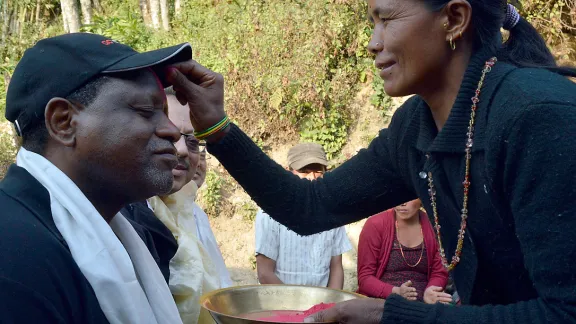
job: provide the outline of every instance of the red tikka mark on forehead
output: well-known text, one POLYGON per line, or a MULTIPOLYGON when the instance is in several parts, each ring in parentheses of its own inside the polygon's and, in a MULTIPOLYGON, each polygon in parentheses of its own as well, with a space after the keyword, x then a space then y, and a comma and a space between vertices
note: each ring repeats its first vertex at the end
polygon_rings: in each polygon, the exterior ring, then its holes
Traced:
POLYGON ((160 79, 153 69, 149 67, 149 70, 153 75, 159 88, 162 93, 164 103, 167 103, 167 97, 165 93, 164 88, 160 79))

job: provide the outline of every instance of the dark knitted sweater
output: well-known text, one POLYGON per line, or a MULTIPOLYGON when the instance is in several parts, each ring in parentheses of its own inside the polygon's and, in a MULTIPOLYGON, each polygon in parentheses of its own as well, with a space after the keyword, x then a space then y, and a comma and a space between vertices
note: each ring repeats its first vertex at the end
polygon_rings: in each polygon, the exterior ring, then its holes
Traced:
MULTIPOLYGON (((464 306, 456 307, 410 302, 396 295, 390 296, 386 301, 382 323, 576 323, 576 184, 572 183, 576 173, 576 85, 563 77, 541 69, 517 68, 499 61, 485 79, 478 108, 471 165, 471 181, 468 224, 461 262, 452 273, 464 306)), ((209 145, 209 149, 248 193, 271 217, 300 234, 312 234, 359 220, 420 196, 429 216, 433 215, 428 194, 427 180, 418 175, 423 170, 433 172, 443 243, 449 260, 455 251, 462 207, 466 134, 469 121, 471 101, 487 56, 479 54, 471 59, 455 103, 444 127, 438 132, 427 104, 416 96, 407 101, 395 114, 390 125, 365 150, 317 181, 300 180, 270 159, 236 126, 217 144, 209 145)))

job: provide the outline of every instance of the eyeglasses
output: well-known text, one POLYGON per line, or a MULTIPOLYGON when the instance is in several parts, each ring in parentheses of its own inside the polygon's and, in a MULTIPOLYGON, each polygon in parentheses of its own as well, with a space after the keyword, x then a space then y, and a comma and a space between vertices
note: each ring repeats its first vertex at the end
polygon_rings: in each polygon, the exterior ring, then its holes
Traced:
POLYGON ((205 152, 206 148, 206 144, 204 141, 200 141, 192 134, 187 134, 181 133, 182 138, 183 137, 188 150, 193 153, 201 153, 205 152))

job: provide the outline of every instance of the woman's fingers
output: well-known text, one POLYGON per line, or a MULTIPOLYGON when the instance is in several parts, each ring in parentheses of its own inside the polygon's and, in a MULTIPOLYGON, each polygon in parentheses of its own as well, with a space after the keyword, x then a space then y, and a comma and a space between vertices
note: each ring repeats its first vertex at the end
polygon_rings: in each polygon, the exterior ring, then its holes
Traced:
POLYGON ((208 69, 200 64, 194 60, 190 60, 185 62, 181 62, 171 65, 187 76, 188 79, 194 83, 199 85, 209 80, 213 79, 216 73, 208 69))
POLYGON ((446 298, 448 297, 440 297, 440 295, 437 299, 437 302, 439 302, 443 303, 448 304, 452 302, 452 298, 450 297, 446 298))

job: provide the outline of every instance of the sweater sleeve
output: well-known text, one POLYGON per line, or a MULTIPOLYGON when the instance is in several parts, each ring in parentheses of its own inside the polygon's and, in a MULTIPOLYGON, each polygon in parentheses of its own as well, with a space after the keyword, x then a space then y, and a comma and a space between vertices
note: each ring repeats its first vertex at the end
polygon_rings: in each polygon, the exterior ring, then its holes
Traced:
MULTIPOLYGON (((337 168, 314 181, 303 180, 287 171, 264 154, 253 141, 236 126, 232 125, 230 130, 222 140, 217 143, 208 145, 209 150, 261 208, 275 220, 301 235, 308 235, 339 227, 380 212, 394 206, 416 198, 413 188, 401 178, 394 156, 396 143, 392 137, 393 131, 384 128, 377 138, 373 140, 368 149, 363 149, 354 157, 337 168)), ((399 120, 397 111, 391 125, 393 130, 394 119, 399 120)))
POLYGON ((370 297, 387 298, 392 292, 394 286, 383 282, 376 277, 378 270, 380 254, 380 250, 382 245, 382 237, 383 231, 371 217, 365 224, 360 234, 358 246, 358 259, 357 266, 359 293, 363 294, 370 297))
POLYGON ((487 155, 490 168, 500 172, 500 180, 493 183, 502 188, 514 219, 516 234, 521 245, 525 264, 539 298, 506 305, 498 305, 449 307, 442 305, 415 304, 397 298, 386 302, 382 323, 396 323, 409 320, 414 323, 471 323, 517 323, 521 324, 558 323, 576 323, 576 237, 573 232, 576 227, 576 187, 572 181, 576 172, 576 110, 573 105, 552 103, 525 107, 523 114, 513 125, 508 124, 500 140, 500 148, 487 155))

